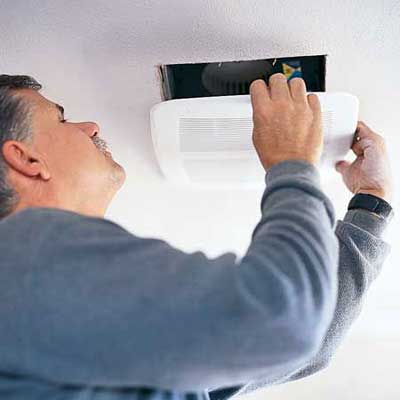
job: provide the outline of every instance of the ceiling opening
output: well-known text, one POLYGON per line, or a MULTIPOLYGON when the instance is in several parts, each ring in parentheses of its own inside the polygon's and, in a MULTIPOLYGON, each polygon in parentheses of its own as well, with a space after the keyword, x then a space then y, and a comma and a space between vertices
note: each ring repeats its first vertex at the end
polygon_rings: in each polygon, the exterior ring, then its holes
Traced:
POLYGON ((157 67, 161 78, 161 91, 163 100, 200 97, 242 95, 249 94, 249 86, 254 79, 263 79, 268 83, 269 76, 279 72, 284 73, 289 80, 295 77, 301 77, 305 80, 307 91, 325 92, 326 60, 326 55, 309 56, 291 57, 267 59, 223 62, 161 65, 157 67))

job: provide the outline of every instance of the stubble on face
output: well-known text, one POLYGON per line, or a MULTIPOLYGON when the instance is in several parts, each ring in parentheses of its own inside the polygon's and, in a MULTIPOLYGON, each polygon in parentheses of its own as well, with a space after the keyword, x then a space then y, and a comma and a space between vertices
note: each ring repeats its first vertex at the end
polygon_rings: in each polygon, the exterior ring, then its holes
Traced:
POLYGON ((125 181, 126 177, 126 173, 123 167, 112 159, 111 160, 112 164, 113 162, 113 167, 110 174, 110 180, 119 188, 121 188, 125 181))
POLYGON ((106 154, 108 151, 111 155, 111 152, 105 140, 96 135, 91 139, 99 151, 101 151, 108 160, 112 165, 110 172, 110 181, 113 186, 119 189, 123 184, 126 178, 126 173, 123 167, 114 160, 111 156, 106 154))

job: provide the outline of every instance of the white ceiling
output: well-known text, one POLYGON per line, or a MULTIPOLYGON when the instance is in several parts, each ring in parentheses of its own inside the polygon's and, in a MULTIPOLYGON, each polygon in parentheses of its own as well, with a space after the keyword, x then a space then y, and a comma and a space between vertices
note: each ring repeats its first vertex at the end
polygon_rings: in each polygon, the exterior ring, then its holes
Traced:
MULTIPOLYGON (((149 116, 150 107, 161 100, 155 65, 159 64, 226 61, 320 54, 328 54, 327 73, 327 91, 348 91, 360 98, 360 118, 386 138, 395 175, 398 182, 400 137, 398 115, 400 84, 400 2, 393 0, 344 1, 244 0, 168 0, 113 1, 51 0, 1 0, 0 5, 0 73, 32 75, 44 85, 43 95, 65 106, 67 118, 75 121, 94 120, 101 126, 101 134, 110 145, 116 160, 124 166, 128 175, 124 188, 119 191, 106 216, 138 235, 162 238, 185 251, 203 250, 211 257, 230 250, 242 255, 248 246, 251 233, 259 217, 260 191, 210 191, 173 187, 164 181, 156 162, 151 143, 149 116)), ((400 249, 395 246, 380 278, 373 287, 362 317, 356 325, 354 335, 384 340, 400 334, 399 314, 400 308, 399 274, 400 249)), ((323 182, 327 193, 334 201, 338 218, 342 217, 350 196, 337 176, 323 182)), ((379 363, 393 356, 393 350, 387 346, 375 353, 379 363)), ((339 381, 345 377, 341 369, 332 367, 330 372, 339 381)), ((363 352, 348 347, 347 358, 352 360, 363 352)), ((396 220, 388 232, 389 239, 400 231, 396 220)), ((368 366, 361 358, 355 366, 368 375, 368 366)), ((281 398, 292 398, 289 386, 280 393, 281 398)), ((321 386, 315 383, 316 393, 325 394, 321 386)), ((398 195, 394 201, 399 209, 398 195)), ((365 398, 371 398, 360 389, 365 398)), ((397 341, 397 357, 400 352, 397 341)))

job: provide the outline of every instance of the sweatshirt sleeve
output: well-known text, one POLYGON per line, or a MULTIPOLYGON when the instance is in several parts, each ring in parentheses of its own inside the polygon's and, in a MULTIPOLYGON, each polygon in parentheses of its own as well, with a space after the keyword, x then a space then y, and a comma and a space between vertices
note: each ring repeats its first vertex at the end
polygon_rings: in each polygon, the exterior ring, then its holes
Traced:
MULTIPOLYGON (((379 274, 390 250, 389 246, 381 237, 388 223, 387 220, 365 210, 348 210, 344 219, 337 222, 336 231, 339 243, 338 297, 333 320, 326 335, 322 346, 318 353, 301 368, 293 374, 282 377, 267 377, 259 382, 254 381, 243 387, 231 388, 230 395, 250 393, 260 388, 274 384, 279 384, 304 378, 317 372, 327 367, 335 352, 346 336, 352 324, 359 315, 369 287, 379 274)), ((226 398, 227 391, 222 390, 210 396, 212 400, 220 400, 226 398)))
POLYGON ((55 383, 94 385, 109 387, 141 386, 186 391, 243 384, 262 376, 289 373, 297 370, 317 353, 333 316, 337 291, 337 263, 338 243, 333 231, 334 215, 332 205, 320 189, 318 171, 311 165, 298 160, 276 164, 266 176, 267 186, 262 198, 262 216, 253 233, 251 244, 242 260, 238 262, 234 253, 226 253, 214 259, 207 258, 203 252, 184 253, 161 240, 137 237, 111 221, 92 217, 46 215, 46 237, 38 248, 29 277, 24 280, 24 292, 30 305, 26 320, 22 352, 24 361, 21 373, 55 383))

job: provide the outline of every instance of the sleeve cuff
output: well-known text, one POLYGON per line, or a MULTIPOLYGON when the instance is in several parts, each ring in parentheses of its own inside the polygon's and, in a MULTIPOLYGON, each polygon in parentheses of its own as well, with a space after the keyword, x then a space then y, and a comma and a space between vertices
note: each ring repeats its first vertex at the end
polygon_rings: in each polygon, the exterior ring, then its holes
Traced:
POLYGON ((389 222, 387 219, 378 216, 373 213, 366 210, 360 209, 355 209, 351 210, 348 210, 344 217, 343 222, 347 222, 359 227, 376 236, 380 238, 389 222))
POLYGON ((267 187, 273 183, 278 179, 288 177, 293 178, 297 176, 303 180, 305 180, 314 185, 320 188, 320 176, 317 168, 313 165, 305 161, 299 160, 289 160, 287 161, 283 161, 272 166, 267 172, 265 178, 265 182, 267 187))

